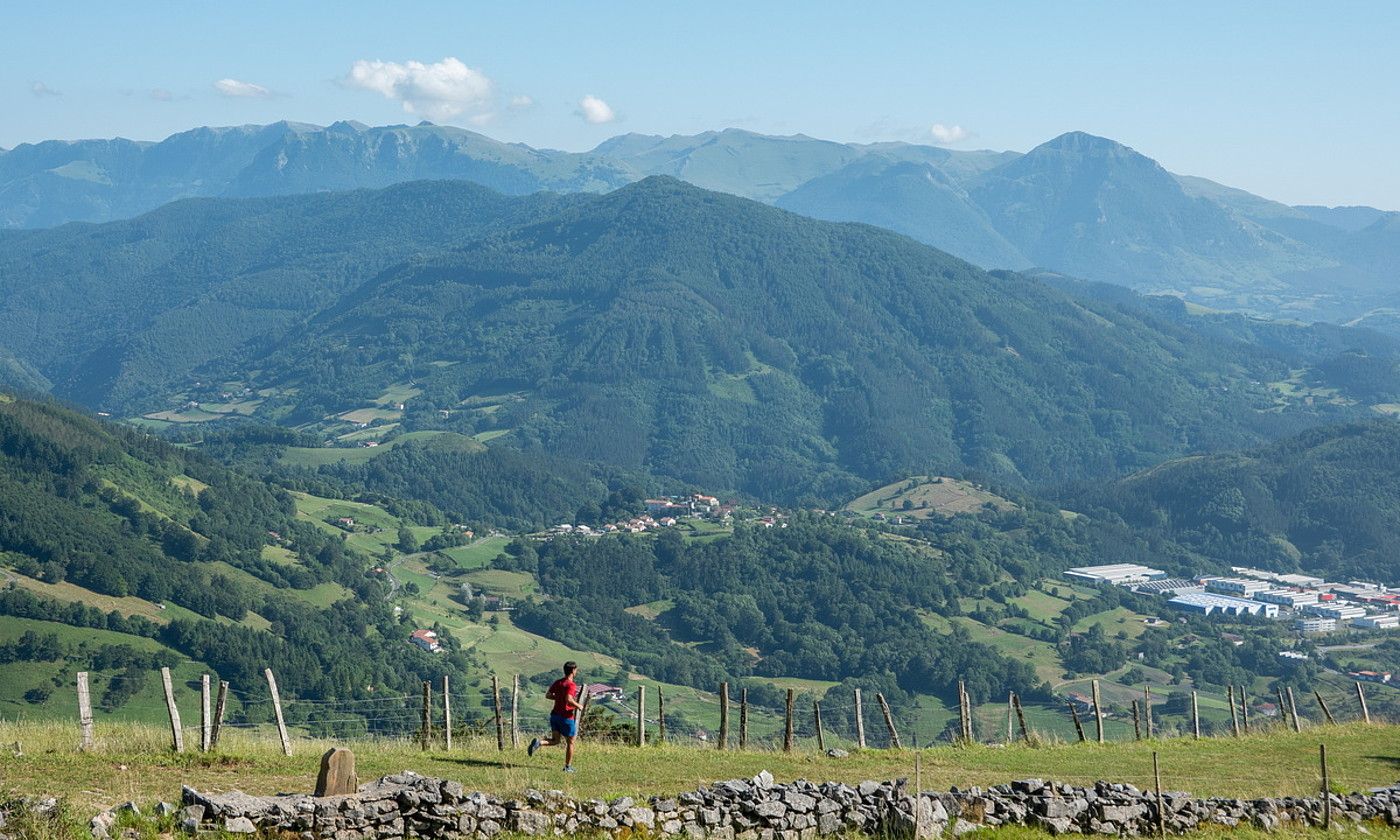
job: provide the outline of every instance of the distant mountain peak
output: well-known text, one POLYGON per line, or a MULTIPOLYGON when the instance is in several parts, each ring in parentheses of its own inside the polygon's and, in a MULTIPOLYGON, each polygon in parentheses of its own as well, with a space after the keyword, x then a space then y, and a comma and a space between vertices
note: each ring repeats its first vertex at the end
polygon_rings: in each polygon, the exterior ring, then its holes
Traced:
POLYGON ((1060 135, 1035 147, 1029 154, 1033 154, 1039 150, 1048 150, 1091 152, 1103 153, 1107 152, 1140 154, 1130 147, 1115 140, 1081 131, 1071 131, 1060 135))

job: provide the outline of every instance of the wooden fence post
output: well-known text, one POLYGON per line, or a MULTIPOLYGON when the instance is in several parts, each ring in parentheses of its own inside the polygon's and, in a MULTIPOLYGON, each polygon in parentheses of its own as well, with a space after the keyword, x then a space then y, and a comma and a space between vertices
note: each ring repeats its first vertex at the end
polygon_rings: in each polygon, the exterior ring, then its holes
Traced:
POLYGON ((203 674, 201 678, 201 737, 200 752, 208 752, 210 748, 212 731, 211 708, 211 682, 208 674, 203 674))
POLYGON ((1150 686, 1144 685, 1144 692, 1143 711, 1145 736, 1150 740, 1154 738, 1154 724, 1151 706, 1151 695, 1150 686))
POLYGON ((1193 689, 1191 697, 1191 709, 1193 732, 1193 739, 1200 740, 1200 724, 1198 700, 1198 692, 1193 689))
POLYGON ((1325 701, 1319 692, 1315 690, 1315 697, 1323 713, 1328 724, 1335 724, 1335 721, 1325 701))
POLYGON ((505 742, 503 716, 500 699, 499 677, 493 673, 491 682, 493 713, 498 747, 498 751, 505 751, 505 742))
POLYGON ((958 680, 958 687, 959 711, 959 733, 958 740, 965 744, 970 740, 969 735, 970 723, 968 705, 968 698, 966 692, 964 680, 958 680))
POLYGON ((966 715, 964 737, 964 741, 969 745, 975 742, 974 721, 973 708, 969 694, 964 687, 963 694, 963 698, 966 708, 966 715))
POLYGON ((442 679, 442 698, 444 710, 444 749, 449 752, 452 750, 452 722, 450 692, 450 683, 448 675, 444 675, 442 679))
POLYGON ((1076 709, 1072 701, 1068 703, 1071 714, 1073 723, 1080 743, 1084 743, 1086 740, 1085 733, 1076 709))
POLYGON ((1371 722, 1367 703, 1363 687, 1361 681, 1355 681, 1355 688, 1362 716, 1363 722, 1368 724, 1371 722))
POLYGON ((77 672, 77 693, 81 735, 80 748, 84 752, 92 751, 94 744, 93 732, 94 728, 90 696, 89 675, 87 671, 77 672))
POLYGON ((577 726, 577 737, 583 734, 584 725, 591 699, 591 694, 588 690, 588 685, 584 684, 582 691, 583 694, 582 707, 579 711, 577 726))
POLYGON ((1135 738, 1138 741, 1142 740, 1141 714, 1138 700, 1134 699, 1132 702, 1132 710, 1135 738))
POLYGON ((747 688, 741 688, 740 697, 740 715, 739 748, 741 751, 747 749, 748 739, 748 705, 747 688))
POLYGON ((794 744, 794 710, 795 690, 791 688, 786 690, 785 703, 785 716, 783 749, 786 754, 792 752, 794 744))
POLYGON ((519 709, 520 675, 516 673, 513 677, 511 700, 511 745, 513 749, 519 749, 521 737, 518 714, 519 709))
POLYGON ((637 747, 643 747, 646 743, 645 699, 645 690, 644 686, 639 686, 637 692, 637 747))
POLYGON ((1250 732, 1248 701, 1246 686, 1240 685, 1240 707, 1242 730, 1246 735, 1250 732))
POLYGON ((421 750, 428 751, 432 735, 431 692, 431 683, 425 679, 422 683, 422 695, 420 729, 421 750))
POLYGON ((230 686, 230 682, 221 680, 216 698, 212 730, 210 740, 210 750, 217 750, 226 709, 228 691, 230 686))
POLYGON ((1240 733, 1240 729, 1238 717, 1238 712, 1235 701, 1235 690, 1233 685, 1228 687, 1227 696, 1227 700, 1230 710, 1232 733, 1234 737, 1239 737, 1240 733))
POLYGON ((1012 703, 1017 720, 1018 721, 1023 741, 1028 744, 1030 743, 1029 731, 1025 719, 1022 706, 1018 695, 1013 692, 1011 696, 1012 703))
POLYGON ((183 752, 184 746, 180 715, 174 699, 170 669, 166 667, 161 668, 163 688, 172 735, 172 745, 175 752, 183 752))
POLYGON ((854 688, 854 703, 855 725, 857 737, 857 747, 861 749, 866 749, 866 741, 863 714, 862 694, 860 688, 854 688))
POLYGON ((273 704, 276 722, 283 751, 286 756, 292 755, 291 743, 285 723, 280 696, 275 677, 271 667, 265 669, 265 678, 268 684, 271 697, 273 704))
POLYGON ((1297 710, 1293 688, 1290 686, 1287 691, 1290 712, 1291 712, 1293 726, 1295 733, 1301 733, 1301 728, 1300 721, 1297 710))
POLYGON ((1330 829, 1332 813, 1330 795, 1330 787, 1325 744, 1319 744, 1319 751, 1321 770, 1321 792, 1323 800, 1323 829, 1330 829))
POLYGON ((1165 806, 1162 791, 1158 752, 1153 750, 1153 767, 1156 804, 1158 833, 1160 838, 1166 838, 1165 806))
POLYGON ((728 749, 729 725, 729 706, 728 681, 720 683, 719 697, 720 717, 719 728, 716 747, 719 751, 728 749))
POLYGON ((1276 688, 1278 707, 1279 723, 1285 727, 1289 725, 1289 718, 1288 707, 1282 687, 1276 688))
POLYGON ((1100 695, 1099 680, 1095 679, 1092 682, 1092 699, 1096 723, 1096 729, 1097 739, 1100 744, 1104 743, 1105 739, 1103 716, 1100 701, 1100 695))
POLYGON ((891 747, 895 749, 901 749, 902 747, 892 716, 888 703, 883 694, 877 692, 877 702, 879 703, 888 732, 891 747))

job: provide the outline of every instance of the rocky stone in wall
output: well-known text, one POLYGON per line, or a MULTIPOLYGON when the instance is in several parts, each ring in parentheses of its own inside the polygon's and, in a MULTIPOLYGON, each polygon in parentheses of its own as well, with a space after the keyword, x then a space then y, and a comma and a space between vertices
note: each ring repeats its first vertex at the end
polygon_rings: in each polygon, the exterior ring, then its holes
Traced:
MULTIPOLYGON (((504 799, 462 789, 461 783, 403 772, 365 784, 354 795, 255 797, 236 792, 215 795, 184 788, 182 817, 185 826, 222 829, 231 833, 297 834, 303 840, 373 840, 402 837, 488 839, 507 832, 528 836, 602 835, 725 840, 809 840, 855 830, 907 840, 957 837, 985 826, 1013 825, 1036 826, 1055 834, 1151 835, 1157 832, 1158 807, 1155 795, 1129 785, 1101 782, 1086 788, 1032 778, 992 787, 915 795, 904 782, 814 783, 801 780, 779 785, 765 772, 749 780, 729 780, 673 797, 654 797, 643 803, 626 796, 610 802, 571 799, 559 791, 526 791, 522 799, 504 799)), ((1265 829, 1321 824, 1321 799, 1302 797, 1258 800, 1200 799, 1174 792, 1163 795, 1162 819, 1169 832, 1181 833, 1208 826, 1254 825, 1265 829)), ((1400 828, 1400 789, 1382 789, 1333 799, 1333 820, 1383 823, 1400 828)))

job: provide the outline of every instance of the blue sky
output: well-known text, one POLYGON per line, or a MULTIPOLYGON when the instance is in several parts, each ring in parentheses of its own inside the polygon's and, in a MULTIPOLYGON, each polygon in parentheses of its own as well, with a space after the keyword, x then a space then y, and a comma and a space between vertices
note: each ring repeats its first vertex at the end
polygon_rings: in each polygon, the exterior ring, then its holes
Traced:
POLYGON ((503 139, 578 151, 620 132, 689 133, 727 126, 853 141, 941 139, 956 148, 1026 149, 1067 130, 1083 130, 1121 140, 1180 173, 1200 175, 1292 203, 1367 204, 1400 210, 1400 2, 983 2, 508 3, 442 2, 79 2, 57 1, 4 5, 0 61, 0 147, 52 138, 121 136, 153 140, 196 125, 355 119, 374 124, 433 120, 470 127, 503 139))

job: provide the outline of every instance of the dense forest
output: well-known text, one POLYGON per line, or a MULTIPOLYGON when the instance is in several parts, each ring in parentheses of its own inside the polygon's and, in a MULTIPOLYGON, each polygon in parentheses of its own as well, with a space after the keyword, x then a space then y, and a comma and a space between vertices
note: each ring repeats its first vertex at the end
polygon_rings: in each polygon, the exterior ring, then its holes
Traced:
POLYGON ((538 545, 517 541, 504 563, 510 568, 534 572, 550 600, 521 606, 515 619, 523 626, 578 646, 605 650, 658 679, 710 688, 729 676, 789 676, 834 680, 888 677, 905 692, 954 696, 957 679, 965 679, 978 702, 1013 691, 1044 694, 1028 665, 1006 659, 988 646, 933 631, 921 616, 956 612, 961 582, 957 560, 912 543, 892 541, 822 516, 802 515, 785 528, 738 528, 732 536, 708 542, 686 542, 673 530, 656 538, 554 539, 538 545), (668 604, 655 621, 629 612, 628 608, 655 602, 668 604))
POLYGON ((1183 564, 1210 567, 1245 565, 1280 571, 1303 570, 1342 580, 1359 578, 1400 584, 1400 570, 1393 561, 1400 548, 1400 422, 1381 418, 1370 423, 1316 429, 1251 452, 1182 459, 1116 482, 1071 490, 1068 503, 1111 526, 1115 521, 1142 543, 1183 564))

